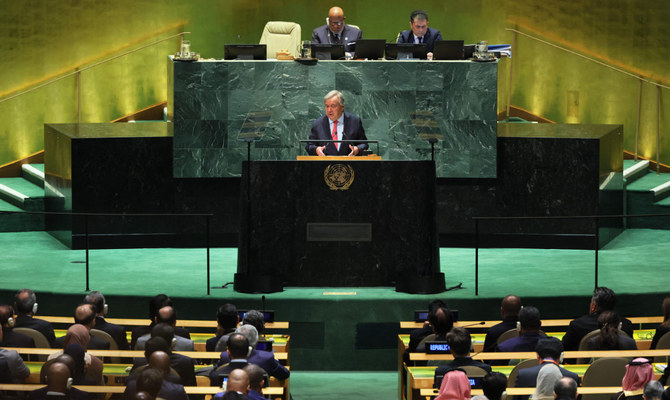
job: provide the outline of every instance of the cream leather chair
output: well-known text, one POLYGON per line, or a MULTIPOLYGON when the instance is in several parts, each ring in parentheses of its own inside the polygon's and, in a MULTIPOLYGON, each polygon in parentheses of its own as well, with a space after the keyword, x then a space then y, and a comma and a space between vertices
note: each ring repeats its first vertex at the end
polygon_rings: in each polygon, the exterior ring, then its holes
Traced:
POLYGON ((267 44, 267 59, 276 58, 276 51, 288 50, 291 55, 299 58, 301 41, 301 26, 295 22, 273 21, 268 21, 265 26, 259 44, 267 44))

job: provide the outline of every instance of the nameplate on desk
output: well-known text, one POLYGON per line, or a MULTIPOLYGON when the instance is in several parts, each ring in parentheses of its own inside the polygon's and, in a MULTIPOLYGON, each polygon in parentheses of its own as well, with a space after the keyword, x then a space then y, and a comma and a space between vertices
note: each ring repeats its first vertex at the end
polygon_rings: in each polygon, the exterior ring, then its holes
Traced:
POLYGON ((450 346, 444 341, 427 341, 425 344, 425 354, 450 354, 450 346))
POLYGON ((335 241, 346 242, 361 241, 368 242, 372 241, 372 223, 307 223, 307 241, 335 241))

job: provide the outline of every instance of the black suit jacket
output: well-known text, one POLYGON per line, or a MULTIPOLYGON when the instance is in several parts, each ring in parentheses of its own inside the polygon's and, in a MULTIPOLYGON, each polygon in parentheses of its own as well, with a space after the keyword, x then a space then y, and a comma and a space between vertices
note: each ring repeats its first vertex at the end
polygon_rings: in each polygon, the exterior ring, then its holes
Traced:
POLYGON ((340 33, 340 39, 337 41, 327 25, 321 26, 313 30, 312 37, 312 43, 335 44, 344 44, 344 52, 353 52, 355 48, 355 42, 359 39, 362 39, 362 32, 358 29, 345 24, 343 29, 340 33), (353 42, 354 44, 349 44, 353 42))
MULTIPOLYGON (((597 320, 600 315, 600 311, 596 313, 585 315, 574 320, 570 324, 562 340, 566 352, 567 351, 574 351, 578 349, 581 339, 587 334, 594 330, 598 329, 597 320)), ((633 326, 630 320, 622 317, 622 330, 632 337, 633 333, 633 326)))
POLYGON ((30 348, 34 348, 35 346, 34 340, 30 337, 26 335, 19 333, 15 332, 10 328, 3 328, 3 340, 0 344, 0 347, 13 347, 30 348))
POLYGON ((42 333, 50 343, 51 347, 54 347, 55 338, 55 334, 52 325, 47 321, 35 318, 29 315, 18 315, 15 321, 15 327, 21 327, 30 328, 38 331, 42 333))
POLYGON ((128 341, 126 335, 126 331, 124 327, 120 325, 114 324, 108 322, 101 316, 96 317, 96 322, 94 328, 105 332, 109 334, 114 340, 117 344, 119 350, 129 350, 129 346, 128 341))
MULTIPOLYGON (((150 332, 153 327, 153 323, 148 326, 140 326, 133 328, 131 335, 131 342, 130 347, 134 349, 138 338, 144 335, 152 333, 150 332)), ((175 327, 175 335, 180 336, 187 339, 190 339, 190 333, 185 328, 181 327, 175 327)))
POLYGON ((438 367, 435 371, 434 387, 440 387, 436 385, 438 376, 443 376, 447 373, 458 368, 465 366, 473 366, 481 368, 488 372, 491 372, 491 367, 487 364, 474 360, 470 357, 460 357, 455 359, 449 363, 438 366, 438 367))
POLYGON ((82 400, 87 400, 91 398, 90 393, 82 391, 76 388, 71 388, 68 392, 66 397, 61 397, 47 396, 48 389, 45 385, 45 387, 32 391, 28 393, 28 399, 33 400, 44 400, 59 399, 82 400))
MULTIPOLYGON (((179 375, 181 382, 179 382, 185 386, 197 386, 194 368, 194 360, 189 357, 180 354, 170 353, 170 365, 179 375)), ((147 364, 146 358, 134 358, 133 365, 131 372, 131 374, 139 367, 147 364)))
POLYGON ((502 322, 493 326, 488 330, 485 338, 484 347, 484 352, 494 352, 496 347, 498 338, 505 332, 511 329, 515 329, 518 318, 516 315, 511 317, 507 317, 502 320, 502 322))
MULTIPOLYGON (((355 115, 344 112, 344 124, 342 140, 367 140, 363 126, 360 118, 355 115)), ((330 126, 328 117, 324 115, 313 122, 309 139, 312 140, 332 140, 330 126)), ((327 143, 324 153, 327 155, 332 155, 347 156, 351 151, 349 145, 356 145, 359 149, 359 154, 368 148, 367 143, 341 143, 339 151, 336 148, 335 143, 327 143)), ((324 145, 326 143, 315 143, 309 142, 306 147, 307 152, 311 155, 316 155, 316 147, 324 145)))
MULTIPOLYGON (((550 362, 543 362, 542 364, 532 367, 520 369, 516 378, 515 383, 515 387, 535 387, 536 385, 537 377, 541 368, 550 362)), ((567 370, 559 366, 559 369, 563 377, 571 377, 576 381, 578 385, 581 385, 581 378, 577 374, 567 370)), ((515 396, 516 400, 523 399, 528 399, 530 396, 515 396)))
MULTIPOLYGON (((432 28, 428 27, 425 35, 423 41, 427 46, 427 52, 433 52, 435 40, 443 40, 440 31, 432 28)), ((414 43, 414 38, 413 34, 411 30, 407 30, 401 32, 398 38, 397 43, 414 43)))

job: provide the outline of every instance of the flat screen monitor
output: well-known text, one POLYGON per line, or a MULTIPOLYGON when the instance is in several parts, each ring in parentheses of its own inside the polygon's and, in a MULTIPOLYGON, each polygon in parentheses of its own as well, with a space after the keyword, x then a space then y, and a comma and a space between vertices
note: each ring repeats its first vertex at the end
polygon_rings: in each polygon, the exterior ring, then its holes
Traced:
POLYGON ((434 46, 433 54, 433 58, 437 60, 460 60, 464 59, 464 40, 443 40, 441 41, 435 41, 434 46))
POLYGON ((239 59, 240 60, 266 60, 266 44, 228 44, 224 46, 224 59, 229 60, 239 59))
POLYGON ((384 54, 385 47, 386 41, 383 39, 359 39, 356 43, 355 48, 355 52, 354 59, 369 59, 374 60, 383 58, 384 54))
POLYGON ((387 60, 420 59, 426 59, 427 55, 427 44, 423 43, 422 44, 406 43, 385 43, 385 57, 387 60))
POLYGON ((316 58, 320 60, 340 60, 345 58, 344 45, 340 44, 331 44, 311 43, 311 51, 312 57, 316 58))

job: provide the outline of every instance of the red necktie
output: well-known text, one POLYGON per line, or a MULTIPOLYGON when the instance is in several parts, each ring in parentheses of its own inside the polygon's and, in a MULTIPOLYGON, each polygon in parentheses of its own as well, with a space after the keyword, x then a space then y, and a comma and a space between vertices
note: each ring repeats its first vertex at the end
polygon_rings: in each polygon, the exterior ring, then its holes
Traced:
MULTIPOLYGON (((335 120, 334 123, 334 127, 332 133, 332 140, 336 141, 338 137, 337 130, 337 126, 338 120, 335 120)), ((334 144, 337 150, 339 151, 339 144, 338 142, 334 142, 334 144)))

